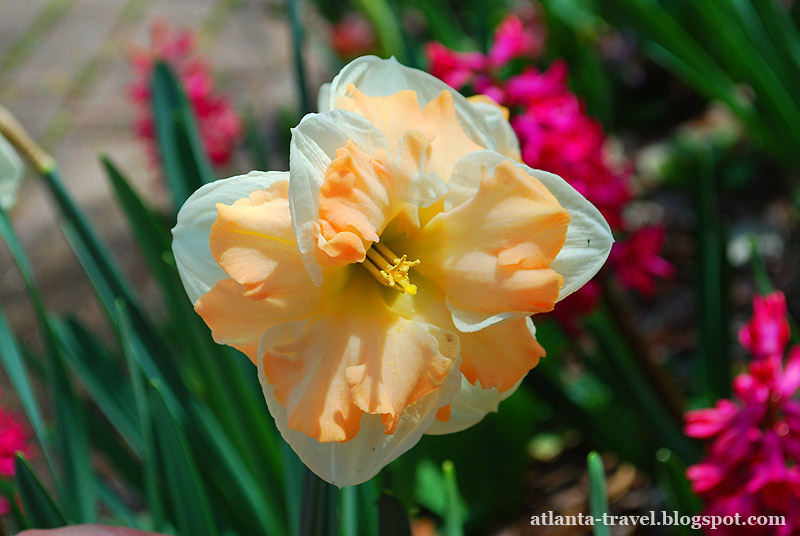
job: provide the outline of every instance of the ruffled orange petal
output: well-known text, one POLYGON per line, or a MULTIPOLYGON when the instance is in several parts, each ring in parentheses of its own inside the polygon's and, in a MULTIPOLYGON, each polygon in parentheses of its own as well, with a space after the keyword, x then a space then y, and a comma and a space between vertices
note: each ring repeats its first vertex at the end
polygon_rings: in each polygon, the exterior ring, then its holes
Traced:
POLYGON ((435 216, 411 242, 411 255, 422 260, 418 270, 433 279, 445 292, 452 308, 490 315, 510 312, 537 313, 552 310, 564 279, 549 266, 564 244, 570 216, 551 193, 537 180, 516 167, 511 161, 505 161, 497 166, 491 176, 484 171, 477 193, 458 206, 435 216))
POLYGON ((217 343, 229 345, 239 350, 249 357, 252 362, 256 363, 258 344, 264 332, 281 320, 273 304, 266 301, 250 299, 244 296, 245 288, 231 279, 223 279, 195 303, 195 310, 211 329, 213 338, 217 343))
POLYGON ((444 302, 444 293, 429 279, 417 275, 415 282, 419 288, 418 294, 411 299, 403 297, 404 304, 397 304, 397 309, 407 317, 436 325, 443 329, 456 331, 460 342, 461 371, 465 378, 474 386, 478 382, 483 389, 494 388, 501 392, 513 387, 532 369, 536 366, 545 352, 532 333, 532 326, 528 318, 521 318, 490 326, 475 332, 468 333, 457 332, 448 310, 444 302))
POLYGON ((289 426, 321 442, 350 440, 358 433, 360 417, 364 412, 382 415, 386 434, 393 434, 404 409, 441 386, 457 359, 458 342, 455 336, 432 326, 404 319, 385 307, 378 286, 365 274, 356 274, 347 291, 325 313, 306 321, 278 326, 266 334, 262 343, 263 367, 267 381, 273 386, 276 398, 287 410, 289 426))
POLYGON ((209 240, 212 255, 219 265, 236 281, 245 287, 244 295, 254 299, 263 299, 269 297, 275 299, 308 301, 320 293, 313 292, 314 286, 305 272, 295 241, 291 225, 288 200, 288 181, 279 181, 266 190, 255 191, 247 198, 238 200, 231 205, 217 204, 218 217, 211 229, 209 240))
POLYGON ((288 203, 288 181, 273 183, 268 189, 255 191, 247 198, 239 199, 231 205, 217 204, 218 216, 210 231, 209 243, 212 255, 218 263, 232 278, 220 281, 196 302, 195 309, 209 326, 216 341, 236 347, 245 353, 255 362, 258 341, 267 329, 280 323, 306 318, 321 308, 327 295, 336 291, 341 284, 341 277, 329 277, 323 287, 316 287, 306 272, 293 238, 288 203))
POLYGON ((511 388, 524 376, 539 363, 540 358, 545 356, 545 351, 531 333, 526 319, 518 319, 506 323, 490 326, 476 332, 460 334, 462 353, 462 365, 461 370, 467 380, 474 385, 478 381, 483 389, 494 388, 501 392, 511 388))

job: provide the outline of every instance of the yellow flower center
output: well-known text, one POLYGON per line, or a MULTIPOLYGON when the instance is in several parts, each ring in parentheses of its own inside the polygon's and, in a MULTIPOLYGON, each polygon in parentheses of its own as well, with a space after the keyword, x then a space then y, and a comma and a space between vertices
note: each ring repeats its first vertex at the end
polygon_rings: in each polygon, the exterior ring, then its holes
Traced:
POLYGON ((408 275, 410 268, 419 264, 420 260, 408 261, 406 254, 399 257, 383 244, 375 242, 366 253, 366 259, 361 263, 374 278, 384 285, 394 289, 401 293, 407 293, 413 296, 417 294, 417 286, 410 283, 408 275))

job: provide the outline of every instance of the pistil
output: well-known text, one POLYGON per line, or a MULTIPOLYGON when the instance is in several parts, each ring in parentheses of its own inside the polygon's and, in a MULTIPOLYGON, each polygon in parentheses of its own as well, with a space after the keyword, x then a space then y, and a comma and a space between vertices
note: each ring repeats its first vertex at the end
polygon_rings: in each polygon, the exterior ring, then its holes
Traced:
POLYGON ((384 285, 394 289, 401 293, 407 293, 414 296, 417 292, 417 286, 410 283, 408 275, 410 268, 419 264, 420 260, 408 261, 406 254, 399 257, 383 244, 379 243, 374 243, 366 253, 367 257, 362 264, 374 278, 384 285))

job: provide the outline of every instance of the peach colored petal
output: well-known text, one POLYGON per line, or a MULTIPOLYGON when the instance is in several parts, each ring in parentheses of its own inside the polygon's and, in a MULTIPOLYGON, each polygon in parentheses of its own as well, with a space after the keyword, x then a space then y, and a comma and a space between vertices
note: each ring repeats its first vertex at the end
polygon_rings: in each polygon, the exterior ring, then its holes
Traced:
POLYGON ((511 388, 532 369, 537 365, 541 357, 545 357, 545 351, 530 333, 527 319, 518 319, 506 323, 490 326, 476 332, 460 334, 462 353, 462 372, 467 380, 474 385, 477 381, 485 389, 494 388, 501 392, 511 388))
POLYGON ((420 130, 429 139, 434 137, 434 131, 428 123, 419 104, 416 91, 410 90, 404 90, 385 97, 375 97, 367 96, 351 84, 347 89, 347 95, 336 99, 336 108, 357 113, 369 120, 386 138, 389 154, 393 155, 397 153, 403 135, 409 130, 420 130))
POLYGON ((255 362, 259 340, 266 330, 279 323, 300 320, 321 309, 327 295, 335 292, 341 284, 341 276, 330 276, 323 287, 315 287, 306 271, 294 241, 288 205, 288 181, 279 181, 263 190, 258 190, 230 205, 217 204, 218 218, 211 227, 209 242, 212 256, 232 278, 221 280, 195 303, 195 309, 212 330, 215 341, 235 347, 255 362))
MULTIPOLYGON (((397 158, 391 160, 383 149, 378 150, 374 156, 365 152, 349 141, 337 151, 336 157, 327 168, 324 180, 319 191, 319 208, 316 226, 318 252, 317 259, 320 264, 340 267, 350 263, 362 262, 369 247, 378 240, 389 222, 402 213, 416 213, 417 205, 424 205, 442 197, 446 190, 444 184, 436 178, 427 177, 422 170, 426 157, 430 152, 430 145, 422 134, 416 131, 408 131, 402 137, 397 158)), ((404 216, 404 221, 414 223, 410 219, 404 216)))
POLYGON ((231 346, 239 350, 249 357, 252 362, 256 362, 258 344, 264 332, 280 319, 271 306, 265 301, 251 299, 244 296, 245 287, 230 279, 223 279, 196 302, 195 309, 212 331, 212 336, 217 343, 231 346))
POLYGON ((336 108, 358 113, 366 118, 385 135, 390 155, 395 155, 401 147, 404 135, 410 131, 418 131, 429 141, 431 149, 425 163, 425 172, 434 173, 443 181, 448 181, 456 162, 467 153, 486 148, 477 143, 465 133, 458 119, 452 93, 444 90, 421 109, 416 91, 404 90, 388 96, 367 96, 351 84, 347 89, 347 94, 336 99, 336 108))
POLYGON ((322 442, 347 441, 355 437, 363 413, 382 415, 386 435, 394 432, 404 409, 441 386, 457 359, 458 341, 455 335, 432 326, 403 319, 384 305, 379 287, 366 273, 354 272, 346 290, 324 313, 305 321, 280 325, 265 334, 260 350, 265 378, 274 389, 275 398, 287 409, 289 427, 322 442))
POLYGON ((304 268, 295 242, 291 224, 288 201, 288 180, 273 183, 268 189, 255 191, 247 198, 237 200, 231 205, 217 204, 218 217, 211 229, 209 240, 212 255, 219 265, 236 281, 244 286, 246 296, 255 299, 273 298, 278 299, 307 301, 318 295, 304 268))
POLYGON ((552 310, 564 279, 549 266, 563 246, 570 217, 554 197, 540 182, 519 170, 510 160, 497 165, 492 176, 483 171, 478 191, 463 203, 435 216, 413 240, 410 254, 422 260, 418 270, 432 279, 445 291, 450 308, 486 314, 517 312, 531 314, 552 310))
MULTIPOLYGON (((544 350, 532 334, 529 318, 519 318, 484 328, 479 331, 468 333, 458 332, 461 357, 461 371, 465 378, 474 386, 478 382, 483 389, 494 388, 499 391, 505 391, 515 386, 530 370, 534 368, 545 354, 544 350)), ((405 316, 436 325, 443 329, 457 332, 450 313, 445 305, 444 294, 431 280, 419 275, 413 280, 418 287, 418 294, 411 299, 403 297, 404 304, 395 303, 395 308, 405 316)))
POLYGON ((436 173, 443 180, 448 182, 457 161, 469 153, 485 148, 466 135, 459 122, 455 108, 452 94, 448 91, 442 91, 439 96, 428 103, 422 111, 428 123, 435 126, 435 135, 431 142, 432 149, 427 171, 436 173))
POLYGON ((336 157, 329 165, 319 192, 319 221, 320 239, 318 246, 324 255, 319 256, 322 263, 326 257, 330 259, 326 264, 341 266, 351 262, 360 262, 364 260, 366 250, 374 242, 378 241, 380 232, 386 224, 400 209, 403 200, 392 194, 392 189, 397 187, 394 177, 380 161, 357 147, 349 140, 345 146, 337 150, 336 157))

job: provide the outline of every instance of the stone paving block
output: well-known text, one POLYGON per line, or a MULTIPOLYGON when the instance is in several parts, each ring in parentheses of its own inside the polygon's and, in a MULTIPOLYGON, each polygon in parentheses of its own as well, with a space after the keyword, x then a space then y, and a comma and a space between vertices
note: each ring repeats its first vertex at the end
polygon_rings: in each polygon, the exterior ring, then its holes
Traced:
POLYGON ((5 0, 0 3, 0 65, 4 62, 7 55, 15 44, 24 36, 33 22, 41 11, 48 3, 46 0, 5 0))

